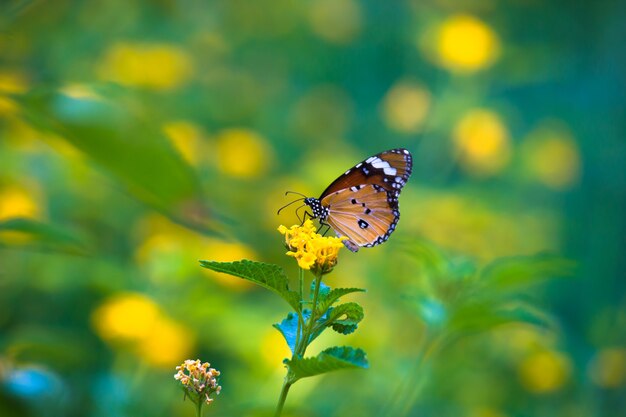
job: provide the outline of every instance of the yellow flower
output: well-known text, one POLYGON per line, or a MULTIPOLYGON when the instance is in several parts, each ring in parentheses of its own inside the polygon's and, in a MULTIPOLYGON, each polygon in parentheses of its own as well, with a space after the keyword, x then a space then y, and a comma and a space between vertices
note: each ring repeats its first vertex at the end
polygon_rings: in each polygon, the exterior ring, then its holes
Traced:
POLYGON ((300 268, 313 271, 316 274, 326 274, 330 272, 336 264, 339 250, 344 246, 342 242, 348 239, 347 237, 325 237, 317 233, 314 225, 311 220, 306 220, 302 226, 295 225, 288 229, 288 228, 282 225, 278 227, 278 231, 285 236, 285 244, 289 250, 286 254, 295 258, 300 268))

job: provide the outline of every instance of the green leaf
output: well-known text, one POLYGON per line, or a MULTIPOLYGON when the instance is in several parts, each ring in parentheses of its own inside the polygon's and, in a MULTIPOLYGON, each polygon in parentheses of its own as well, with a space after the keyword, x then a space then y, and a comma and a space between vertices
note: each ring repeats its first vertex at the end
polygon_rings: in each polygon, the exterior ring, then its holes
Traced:
POLYGON ((231 262, 222 262, 202 260, 200 262, 201 266, 215 271, 225 273, 247 280, 272 291, 279 295, 292 307, 297 311, 301 309, 299 296, 297 292, 289 290, 288 285, 288 279, 283 269, 277 265, 247 260, 231 262))
POLYGON ((298 329, 298 317, 297 313, 290 312, 285 319, 278 323, 273 324, 273 327, 277 329, 283 336, 293 355, 294 354, 296 345, 298 329))
POLYGON ((326 318, 322 317, 319 321, 319 327, 330 327, 337 332, 346 335, 355 331, 358 326, 358 323, 363 319, 364 315, 362 307, 356 303, 352 302, 350 303, 345 303, 329 309, 326 318))
POLYGON ((25 218, 15 218, 0 222, 0 247, 15 247, 54 251, 78 255, 85 255, 89 252, 84 242, 74 235, 61 228, 34 220, 25 218), (24 243, 15 243, 5 232, 19 233, 20 237, 24 237, 24 243))
POLYGON ((89 94, 77 95, 61 91, 39 90, 31 92, 20 97, 28 122, 40 130, 53 133, 90 159, 125 187, 131 194, 182 224, 212 234, 217 233, 215 223, 210 216, 199 179, 194 170, 185 160, 162 132, 159 124, 149 123, 148 109, 130 95, 119 89, 101 86, 100 91, 92 90, 89 94))
POLYGON ((575 264, 573 261, 557 256, 541 254, 543 255, 513 257, 500 259, 493 262, 484 268, 481 274, 481 278, 488 285, 497 290, 505 290, 509 291, 517 289, 520 287, 532 285, 555 277, 573 276, 575 269, 575 264))
POLYGON ((554 330, 557 327, 554 320, 547 313, 527 302, 518 300, 516 301, 506 301, 498 303, 474 303, 466 305, 454 311, 453 316, 450 320, 448 332, 467 335, 491 330, 502 325, 516 323, 526 323, 544 329, 554 330))
POLYGON ((358 288, 337 288, 325 292, 322 296, 321 291, 318 303, 318 312, 324 312, 327 310, 337 301, 343 296, 351 293, 358 292, 365 292, 366 290, 358 288))
POLYGON ((364 351, 360 349, 345 346, 343 347, 333 347, 325 350, 316 356, 307 358, 294 358, 291 360, 286 360, 285 363, 289 368, 294 377, 293 383, 302 378, 318 375, 325 373, 343 369, 367 369, 369 365, 364 351))

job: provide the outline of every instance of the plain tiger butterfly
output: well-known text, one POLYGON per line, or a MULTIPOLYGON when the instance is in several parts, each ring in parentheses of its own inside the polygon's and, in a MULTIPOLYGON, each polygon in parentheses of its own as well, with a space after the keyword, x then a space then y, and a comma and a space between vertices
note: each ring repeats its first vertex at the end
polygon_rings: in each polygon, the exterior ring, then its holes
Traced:
POLYGON ((408 150, 400 148, 386 151, 376 154, 357 164, 340 176, 327 187, 319 198, 306 197, 302 200, 312 210, 312 214, 307 213, 310 217, 319 219, 320 224, 331 226, 338 236, 346 236, 349 240, 343 241, 347 248, 354 252, 358 251, 359 247, 371 247, 385 242, 395 229, 400 217, 398 199, 401 191, 410 177, 412 169, 412 156, 408 150))

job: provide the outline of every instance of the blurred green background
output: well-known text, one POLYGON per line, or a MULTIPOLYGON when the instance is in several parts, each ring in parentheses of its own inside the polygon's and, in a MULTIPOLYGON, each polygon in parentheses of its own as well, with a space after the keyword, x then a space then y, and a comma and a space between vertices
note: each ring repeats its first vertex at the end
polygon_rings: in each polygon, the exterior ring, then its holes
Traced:
MULTIPOLYGON (((414 172, 400 199, 402 219, 389 243, 354 254, 344 251, 328 285, 369 289, 350 298, 364 305, 366 317, 355 334, 322 336, 312 348, 348 344, 366 349, 372 367, 366 371, 346 371, 299 382, 289 393, 286 416, 380 416, 405 382, 433 315, 418 314, 409 299, 433 293, 415 248, 427 246, 456 266, 459 259, 481 266, 502 257, 554 252, 577 262, 574 278, 541 281, 515 293, 549 317, 550 327, 512 322, 455 341, 419 368, 420 394, 409 404, 406 415, 489 417, 522 416, 626 416, 626 187, 624 2, 567 2, 468 0, 405 0, 390 2, 371 0, 155 0, 151 1, 5 0, 0 3, 0 416, 192 416, 193 411, 174 382, 174 367, 186 359, 199 357, 221 371, 223 391, 205 415, 256 416, 271 414, 280 389, 288 350, 272 324, 283 319, 287 307, 273 295, 240 280, 199 268, 198 259, 231 260, 246 258, 281 264, 295 278, 296 264, 285 256, 277 225, 297 222, 293 209, 276 216, 288 189, 316 196, 339 174, 370 155, 392 147, 407 147, 414 155, 414 172)), ((454 273, 443 278, 456 292, 454 273)), ((455 307, 454 296, 442 308, 455 307)))

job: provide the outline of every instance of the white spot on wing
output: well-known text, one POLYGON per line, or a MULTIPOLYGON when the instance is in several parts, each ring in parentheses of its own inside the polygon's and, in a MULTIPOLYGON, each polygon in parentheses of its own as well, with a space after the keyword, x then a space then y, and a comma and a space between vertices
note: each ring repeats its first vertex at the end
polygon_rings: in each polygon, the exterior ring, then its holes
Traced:
POLYGON ((384 173, 387 175, 393 176, 396 174, 397 170, 394 168, 389 166, 389 164, 385 163, 388 165, 385 167, 384 168, 384 173))

